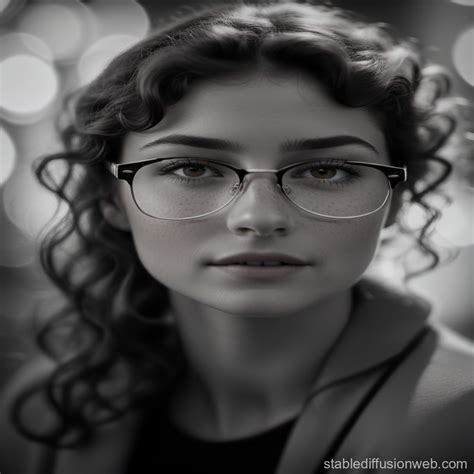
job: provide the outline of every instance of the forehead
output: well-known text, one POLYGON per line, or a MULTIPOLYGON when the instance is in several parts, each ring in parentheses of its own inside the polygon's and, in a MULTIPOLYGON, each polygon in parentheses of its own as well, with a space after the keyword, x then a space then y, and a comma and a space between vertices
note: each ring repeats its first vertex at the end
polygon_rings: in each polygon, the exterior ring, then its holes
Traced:
POLYGON ((171 134, 186 134, 225 139, 239 142, 247 151, 263 153, 274 153, 282 141, 303 138, 318 138, 339 135, 354 135, 371 143, 382 155, 386 154, 384 136, 373 114, 366 107, 353 108, 337 103, 319 82, 297 73, 265 73, 260 72, 226 78, 207 80, 195 84, 180 101, 168 109, 164 119, 152 129, 144 133, 130 133, 125 139, 124 152, 138 150, 146 142, 171 134))

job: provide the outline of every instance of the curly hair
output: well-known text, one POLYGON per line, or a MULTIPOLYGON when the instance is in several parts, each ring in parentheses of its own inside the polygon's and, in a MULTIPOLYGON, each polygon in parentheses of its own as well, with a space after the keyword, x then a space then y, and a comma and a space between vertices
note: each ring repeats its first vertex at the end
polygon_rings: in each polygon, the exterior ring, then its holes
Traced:
POLYGON ((174 325, 168 316, 169 302, 166 288, 149 275, 139 261, 130 234, 112 227, 103 216, 103 203, 113 202, 114 182, 102 163, 118 156, 124 136, 130 131, 146 131, 161 121, 168 107, 179 101, 196 81, 248 71, 262 65, 305 72, 319 82, 336 101, 349 107, 369 107, 378 118, 386 139, 390 158, 394 165, 407 165, 409 180, 395 197, 405 204, 421 206, 426 212, 426 223, 416 231, 408 229, 398 217, 397 229, 412 237, 414 244, 427 259, 425 270, 437 266, 439 257, 430 240, 432 225, 440 213, 428 201, 451 172, 451 163, 439 153, 456 130, 455 98, 449 98, 449 78, 441 68, 424 63, 415 42, 397 38, 386 25, 366 23, 351 13, 337 8, 288 2, 216 8, 195 14, 153 34, 116 58, 95 81, 69 99, 61 131, 65 151, 41 159, 36 170, 38 181, 68 206, 66 215, 52 226, 42 243, 41 263, 48 276, 61 291, 65 299, 64 307, 48 317, 37 336, 39 346, 55 363, 54 370, 22 390, 16 397, 12 411, 14 424, 26 437, 54 445, 72 446, 86 441, 98 425, 116 419, 163 394, 169 389, 184 366, 184 359, 174 325), (55 422, 46 431, 35 432, 22 415, 26 405, 39 395, 55 415, 55 422))

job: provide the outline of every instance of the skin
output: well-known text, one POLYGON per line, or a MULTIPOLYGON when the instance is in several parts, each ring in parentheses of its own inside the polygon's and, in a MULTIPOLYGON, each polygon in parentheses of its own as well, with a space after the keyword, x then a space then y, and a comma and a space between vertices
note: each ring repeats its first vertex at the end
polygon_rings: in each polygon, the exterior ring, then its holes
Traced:
MULTIPOLYGON (((351 289, 361 277, 373 258, 389 209, 389 204, 371 216, 346 220, 321 219, 299 210, 281 195, 271 174, 248 175, 243 193, 229 206, 206 218, 181 222, 153 219, 141 213, 134 203, 126 182, 119 183, 119 208, 106 210, 106 217, 117 226, 131 230, 140 260, 152 276, 169 288, 172 314, 175 318, 189 362, 189 370, 178 387, 170 409, 171 416, 182 429, 207 439, 229 439, 261 431, 296 415, 317 369, 349 319, 351 310, 351 289), (225 274, 206 263, 212 260, 243 251, 276 251, 295 256, 309 264, 303 270, 280 279, 257 281, 225 274)), ((121 163, 153 158, 185 155, 226 161, 242 168, 276 168, 314 157, 338 157, 390 165, 383 135, 373 115, 366 108, 349 108, 336 103, 317 82, 295 73, 258 72, 231 78, 197 83, 186 96, 169 110, 164 120, 147 133, 129 133, 124 142, 121 163), (328 137, 334 135, 352 135, 369 142, 377 151, 355 144, 304 152, 280 153, 277 145, 286 139, 328 137), (209 150, 182 145, 164 144, 140 149, 147 143, 171 134, 185 134, 231 140, 240 143, 245 150, 237 152, 209 150)))

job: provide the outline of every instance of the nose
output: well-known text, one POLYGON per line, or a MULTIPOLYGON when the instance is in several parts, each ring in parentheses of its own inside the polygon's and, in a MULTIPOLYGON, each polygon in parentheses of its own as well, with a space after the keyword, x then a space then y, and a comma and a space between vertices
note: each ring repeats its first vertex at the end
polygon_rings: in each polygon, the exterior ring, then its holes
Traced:
POLYGON ((278 186, 276 176, 269 173, 254 173, 246 176, 243 182, 243 188, 232 205, 227 215, 227 227, 234 233, 240 235, 268 236, 277 235, 286 235, 294 226, 294 211, 281 192, 278 186))

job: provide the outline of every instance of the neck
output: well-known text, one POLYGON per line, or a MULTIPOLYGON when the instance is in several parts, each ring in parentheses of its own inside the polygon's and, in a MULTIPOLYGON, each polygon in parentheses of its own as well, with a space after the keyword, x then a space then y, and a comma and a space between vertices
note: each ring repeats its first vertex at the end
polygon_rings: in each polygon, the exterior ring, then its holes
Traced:
MULTIPOLYGON (((195 416, 197 412, 208 418, 217 429, 203 428, 207 433, 244 433, 251 430, 250 424, 272 425, 296 415, 324 359, 347 323, 351 309, 351 293, 348 289, 344 294, 335 295, 300 313, 272 318, 266 318, 229 314, 195 302, 180 294, 171 293, 171 304, 188 362, 188 371, 177 391, 175 399, 177 424, 190 424, 183 419, 195 416), (245 422, 245 415, 251 422, 245 422)), ((202 425, 206 423, 194 421, 202 425)))

